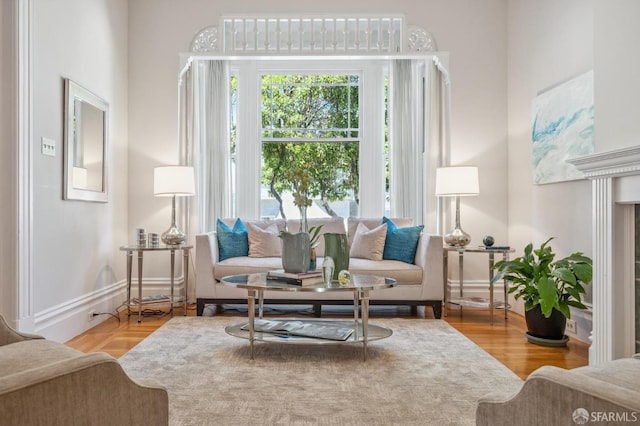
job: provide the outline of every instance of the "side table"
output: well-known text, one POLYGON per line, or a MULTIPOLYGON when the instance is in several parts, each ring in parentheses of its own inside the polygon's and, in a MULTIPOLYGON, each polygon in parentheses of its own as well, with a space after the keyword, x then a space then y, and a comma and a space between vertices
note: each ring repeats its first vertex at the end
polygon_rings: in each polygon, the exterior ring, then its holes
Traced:
MULTIPOLYGON (((134 246, 121 246, 119 250, 127 252, 127 308, 128 316, 131 316, 131 308, 132 304, 131 299, 132 269, 133 259, 133 253, 137 251, 138 267, 138 301, 142 302, 143 252, 170 251, 171 262, 170 265, 171 272, 170 291, 170 311, 173 316, 173 311, 174 303, 182 301, 184 306, 184 315, 187 316, 188 282, 188 271, 190 250, 194 246, 186 245, 174 246, 146 247, 134 246), (176 250, 181 250, 183 254, 184 288, 184 296, 175 300, 174 296, 175 264, 175 254, 176 250)), ((138 324, 142 319, 142 303, 137 303, 138 309, 138 324)))
MULTIPOLYGON (((490 311, 491 324, 493 324, 493 311, 496 306, 494 299, 494 287, 491 283, 494 273, 495 253, 502 254, 503 260, 509 260, 509 254, 516 251, 510 248, 487 248, 483 246, 475 247, 463 247, 443 246, 444 299, 445 315, 447 314, 448 308, 448 304, 455 304, 461 307, 488 308, 490 311), (464 257, 465 253, 481 253, 488 254, 489 278, 489 301, 480 301, 464 297, 463 289, 464 285, 464 257), (458 252, 459 264, 459 298, 452 298, 447 290, 448 274, 448 258, 450 252, 458 252)), ((503 291, 504 295, 503 304, 505 320, 508 318, 508 297, 507 299, 508 285, 507 280, 503 281, 503 291)))

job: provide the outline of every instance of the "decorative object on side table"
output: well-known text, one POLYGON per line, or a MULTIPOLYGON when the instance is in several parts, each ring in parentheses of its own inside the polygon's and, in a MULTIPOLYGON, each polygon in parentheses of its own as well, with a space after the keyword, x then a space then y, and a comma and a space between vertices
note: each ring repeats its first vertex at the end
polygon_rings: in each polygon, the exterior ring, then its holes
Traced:
POLYGON ((139 247, 146 247, 147 245, 147 234, 145 229, 143 228, 136 228, 136 245, 139 247))
POLYGON ((346 234, 330 233, 324 233, 325 249, 325 256, 328 256, 332 258, 334 263, 334 270, 332 279, 337 280, 339 272, 343 270, 348 270, 349 266, 349 246, 346 234))
POLYGON ((158 248, 160 244, 160 234, 156 233, 149 233, 148 236, 148 247, 153 248, 158 248))
POLYGON ((456 196, 456 205, 455 228, 444 236, 444 241, 450 246, 454 246, 463 247, 468 245, 471 240, 469 234, 462 230, 460 226, 460 196, 475 196, 479 194, 479 189, 478 168, 474 166, 453 166, 451 167, 441 167, 436 170, 436 196, 442 197, 447 196, 456 196))
POLYGON ((554 262, 555 254, 548 244, 554 238, 550 238, 534 251, 532 243, 525 247, 524 256, 508 261, 500 261, 495 264, 496 273, 491 282, 493 284, 502 278, 512 282, 508 293, 515 293, 515 299, 523 298, 525 303, 525 316, 528 330, 526 336, 531 343, 550 346, 564 346, 569 338, 565 335, 566 319, 571 317, 570 308, 587 309, 580 298, 585 292, 585 287, 592 281, 592 260, 581 252, 577 252, 554 262))
POLYGON ((489 235, 488 235, 483 238, 483 243, 485 247, 490 247, 494 245, 495 241, 493 236, 489 235))
POLYGON ((193 196, 195 193, 195 185, 194 172, 192 167, 184 166, 163 166, 154 168, 154 196, 172 196, 172 220, 170 228, 162 234, 161 238, 163 243, 173 246, 183 244, 186 239, 186 234, 177 227, 176 222, 176 196, 193 196))

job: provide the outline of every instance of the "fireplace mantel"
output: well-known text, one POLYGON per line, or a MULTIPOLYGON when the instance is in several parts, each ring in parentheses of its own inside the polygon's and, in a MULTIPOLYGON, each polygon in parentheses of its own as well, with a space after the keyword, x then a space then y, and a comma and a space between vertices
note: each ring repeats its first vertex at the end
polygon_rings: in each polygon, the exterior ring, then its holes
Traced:
POLYGON ((585 177, 592 179, 597 178, 626 176, 640 174, 640 146, 599 153, 568 160, 568 162, 574 165, 584 173, 585 177))
POLYGON ((640 204, 640 185, 635 184, 640 175, 640 146, 594 154, 569 160, 567 160, 592 180, 593 284, 593 325, 589 361, 591 365, 603 363, 615 359, 632 355, 635 350, 635 309, 634 284, 635 276, 634 259, 635 244, 634 237, 634 204, 640 204))

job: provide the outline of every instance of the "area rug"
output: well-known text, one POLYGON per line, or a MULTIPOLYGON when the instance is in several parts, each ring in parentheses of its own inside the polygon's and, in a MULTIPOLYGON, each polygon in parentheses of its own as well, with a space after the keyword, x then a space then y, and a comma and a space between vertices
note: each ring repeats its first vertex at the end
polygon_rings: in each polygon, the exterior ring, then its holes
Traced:
POLYGON ((392 328, 393 336, 369 344, 367 361, 363 362, 361 344, 315 345, 256 343, 254 361, 250 360, 248 340, 231 337, 224 332, 225 326, 243 319, 232 317, 175 317, 119 359, 130 376, 141 379, 153 379, 167 387, 169 395, 170 425, 475 425, 475 407, 480 397, 490 394, 505 398, 521 389, 522 382, 517 376, 444 321, 421 319, 375 319, 370 322, 392 328))

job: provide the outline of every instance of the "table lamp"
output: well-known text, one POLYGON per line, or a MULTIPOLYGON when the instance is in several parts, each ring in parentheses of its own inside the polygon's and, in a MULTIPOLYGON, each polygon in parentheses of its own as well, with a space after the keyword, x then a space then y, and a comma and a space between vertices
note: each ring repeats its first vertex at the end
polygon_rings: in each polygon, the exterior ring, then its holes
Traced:
POLYGON ((441 167, 436 170, 436 196, 442 197, 449 196, 456 196, 456 207, 455 228, 444 236, 444 241, 450 246, 459 247, 463 247, 469 244, 471 240, 469 234, 463 231, 460 226, 460 196, 475 196, 479 194, 479 189, 478 168, 474 166, 452 166, 450 167, 441 167))
POLYGON ((187 235, 176 226, 176 196, 193 196, 195 193, 195 183, 193 167, 183 166, 162 166, 154 168, 154 196, 172 196, 172 220, 170 228, 161 235, 162 242, 167 245, 179 245, 185 242, 187 235))

